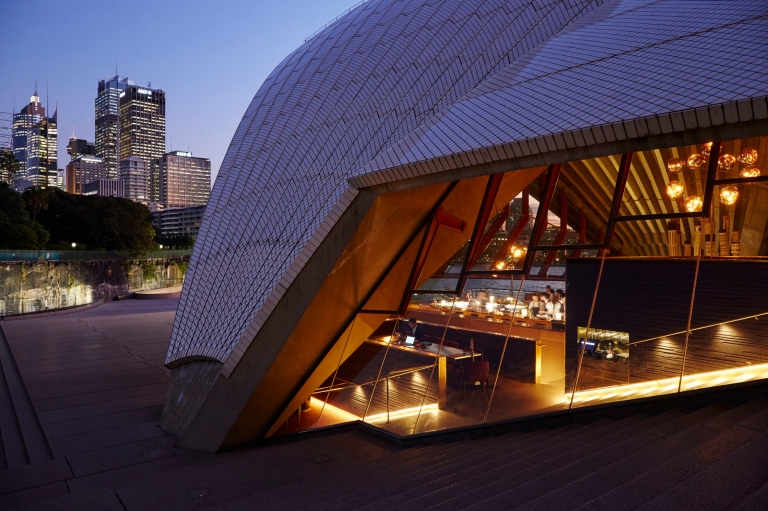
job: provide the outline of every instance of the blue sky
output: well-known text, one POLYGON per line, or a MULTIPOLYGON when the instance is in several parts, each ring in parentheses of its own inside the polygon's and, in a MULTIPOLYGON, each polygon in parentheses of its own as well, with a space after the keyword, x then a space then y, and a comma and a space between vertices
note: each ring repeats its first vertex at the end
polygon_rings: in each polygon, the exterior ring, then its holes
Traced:
POLYGON ((94 104, 98 80, 115 74, 115 63, 121 76, 127 76, 136 83, 162 89, 166 92, 167 149, 182 149, 190 148, 194 155, 211 158, 214 176, 218 171, 234 131, 253 96, 273 68, 308 36, 360 0, 157 1, 131 0, 127 2, 70 0, 64 1, 10 0, 3 9, 3 28, 0 35, 0 111, 11 112, 15 104, 17 111, 28 102, 36 80, 42 101, 46 102, 46 82, 51 111, 58 100, 59 114, 59 168, 70 162, 65 147, 74 127, 78 138, 94 139, 94 104))

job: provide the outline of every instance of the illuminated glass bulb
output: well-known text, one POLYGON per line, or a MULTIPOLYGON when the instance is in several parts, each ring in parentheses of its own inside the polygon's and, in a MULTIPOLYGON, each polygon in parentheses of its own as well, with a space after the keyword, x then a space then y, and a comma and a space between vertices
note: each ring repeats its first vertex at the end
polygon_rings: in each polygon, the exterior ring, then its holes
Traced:
POLYGON ((683 168, 685 164, 681 159, 677 158, 671 158, 667 163, 667 169, 669 173, 675 174, 680 172, 683 168))
POLYGON ((680 182, 675 180, 668 183, 666 190, 667 194, 670 199, 675 200, 681 198, 685 190, 684 185, 680 182))
POLYGON ((733 205, 737 201, 739 197, 739 193, 738 189, 734 186, 726 186, 720 189, 720 201, 726 205, 733 205))
POLYGON ((698 212, 702 210, 703 204, 703 199, 699 196, 689 196, 685 201, 684 205, 687 212, 698 212))
POLYGON ((504 269, 505 264, 503 263, 505 262, 501 261, 495 265, 498 270, 500 270, 504 269))
POLYGON ((752 166, 743 168, 738 175, 743 178, 750 178, 757 177, 761 175, 761 171, 759 168, 752 166))
POLYGON ((728 154, 724 154, 718 158, 718 166, 719 170, 723 171, 727 171, 731 169, 737 160, 735 156, 728 154))
POLYGON ((752 165, 757 162, 758 156, 758 152, 755 148, 748 147, 743 150, 739 157, 739 161, 743 164, 748 165, 752 165))
POLYGON ((708 142, 702 145, 701 152, 704 156, 709 156, 713 142, 708 142))
POLYGON ((687 162, 688 166, 692 169, 697 169, 706 163, 706 159, 702 154, 694 153, 688 157, 687 162))

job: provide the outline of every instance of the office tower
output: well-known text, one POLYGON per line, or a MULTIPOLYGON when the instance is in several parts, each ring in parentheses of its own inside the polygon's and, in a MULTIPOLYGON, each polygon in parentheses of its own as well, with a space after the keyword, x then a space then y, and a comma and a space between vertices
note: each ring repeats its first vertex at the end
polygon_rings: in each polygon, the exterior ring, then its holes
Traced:
POLYGON ((17 188, 22 189, 31 186, 44 188, 57 186, 57 153, 58 149, 57 140, 57 110, 52 117, 44 117, 29 129, 26 130, 26 161, 24 182, 15 179, 17 188))
POLYGON ((141 158, 148 162, 161 157, 165 152, 165 93, 161 90, 155 90, 145 87, 130 85, 120 95, 119 130, 119 150, 120 160, 133 156, 141 158))
POLYGON ((95 154, 102 157, 104 165, 110 179, 116 179, 118 171, 118 123, 120 94, 133 84, 127 77, 121 78, 117 75, 110 79, 100 80, 98 84, 98 93, 95 102, 95 154))
POLYGON ((149 189, 148 166, 147 161, 139 157, 134 156, 130 156, 120 161, 118 174, 119 180, 123 182, 124 190, 124 197, 131 200, 145 204, 149 204, 150 199, 149 194, 149 189))
POLYGON ((96 154, 95 144, 85 141, 87 140, 75 138, 74 134, 70 138, 67 147, 67 152, 70 156, 71 160, 73 160, 79 156, 84 155, 88 155, 95 156, 96 154))
POLYGON ((162 204, 164 208, 182 208, 207 204, 210 193, 211 169, 210 160, 206 158, 192 157, 192 153, 181 151, 172 151, 153 161, 150 172, 151 201, 162 204))
POLYGON ((19 113, 14 113, 12 125, 12 150, 15 157, 20 163, 19 169, 14 176, 14 184, 17 185, 26 180, 27 174, 27 140, 32 129, 41 122, 45 115, 45 108, 40 104, 40 99, 36 90, 30 99, 30 103, 21 109, 19 113))
POLYGON ((66 192, 74 194, 80 194, 84 193, 84 187, 89 183, 102 179, 107 179, 107 175, 102 157, 87 155, 80 155, 72 160, 66 167, 66 192))

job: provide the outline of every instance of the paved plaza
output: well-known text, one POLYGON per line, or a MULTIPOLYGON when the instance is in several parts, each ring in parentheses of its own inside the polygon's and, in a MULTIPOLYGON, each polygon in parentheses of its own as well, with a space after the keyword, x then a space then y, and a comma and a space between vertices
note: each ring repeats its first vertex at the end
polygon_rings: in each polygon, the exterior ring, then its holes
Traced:
POLYGON ((158 428, 171 372, 163 365, 178 299, 136 301, 132 299, 54 315, 8 319, 1 324, 4 335, 0 357, 3 363, 2 430, 4 448, 0 481, 0 509, 13 509, 30 506, 36 509, 188 509, 199 498, 199 506, 208 506, 298 478, 331 465, 341 466, 388 453, 393 448, 355 433, 272 448, 247 450, 217 455, 189 451, 175 446, 177 439, 158 428))

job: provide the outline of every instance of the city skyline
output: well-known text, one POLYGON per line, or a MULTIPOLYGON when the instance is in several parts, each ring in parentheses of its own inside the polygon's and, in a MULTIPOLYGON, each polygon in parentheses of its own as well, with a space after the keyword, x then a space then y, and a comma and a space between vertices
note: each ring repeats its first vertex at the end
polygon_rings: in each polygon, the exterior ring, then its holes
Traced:
POLYGON ((58 149, 59 167, 63 169, 70 160, 65 148, 74 127, 77 138, 95 142, 94 102, 99 80, 111 79, 116 73, 142 86, 152 83, 152 89, 163 89, 168 96, 166 150, 188 150, 211 159, 212 183, 216 177, 232 136, 254 94, 277 64, 306 38, 358 2, 354 0, 332 0, 320 3, 297 0, 276 4, 239 1, 213 7, 201 2, 157 4, 139 1, 129 10, 118 6, 85 1, 63 4, 35 1, 13 4, 7 11, 6 28, 0 35, 0 43, 6 50, 0 58, 4 71, 0 77, 0 111, 16 113, 27 104, 37 82, 42 106, 53 112, 58 104, 60 140, 58 149), (116 26, 132 26, 130 45, 105 44, 102 35, 94 29, 73 36, 72 26, 104 27, 107 19, 115 19, 116 26), (47 45, 51 41, 24 37, 26 20, 41 13, 56 21, 51 37, 59 41, 52 53, 47 45), (84 50, 73 71, 71 59, 62 58, 67 48, 84 50), (157 32, 155 20, 164 17, 174 22, 164 25, 163 31, 157 32), (142 15, 150 8, 153 16, 142 15))

